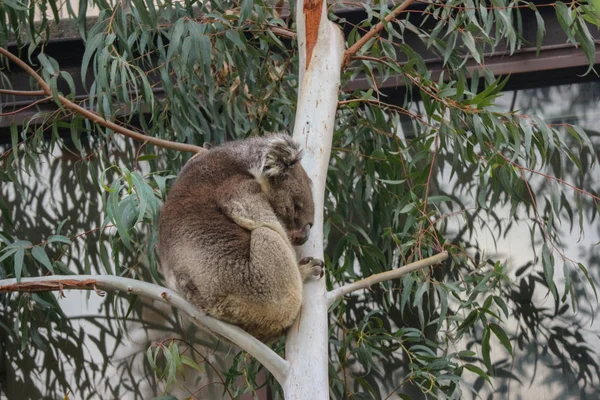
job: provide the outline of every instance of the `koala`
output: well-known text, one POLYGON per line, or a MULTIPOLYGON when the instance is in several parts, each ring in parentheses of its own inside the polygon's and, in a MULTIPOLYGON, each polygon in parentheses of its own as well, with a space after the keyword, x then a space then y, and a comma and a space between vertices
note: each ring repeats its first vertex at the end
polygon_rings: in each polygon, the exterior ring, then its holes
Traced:
POLYGON ((280 134, 226 143, 195 156, 185 165, 170 191, 159 217, 159 257, 168 286, 184 295, 186 299, 209 315, 239 326, 263 342, 273 342, 289 328, 299 313, 301 305, 303 281, 312 276, 322 277, 323 261, 307 258, 298 261, 293 246, 305 243, 314 222, 314 207, 310 180, 300 163, 302 155, 299 145, 286 135, 280 134))

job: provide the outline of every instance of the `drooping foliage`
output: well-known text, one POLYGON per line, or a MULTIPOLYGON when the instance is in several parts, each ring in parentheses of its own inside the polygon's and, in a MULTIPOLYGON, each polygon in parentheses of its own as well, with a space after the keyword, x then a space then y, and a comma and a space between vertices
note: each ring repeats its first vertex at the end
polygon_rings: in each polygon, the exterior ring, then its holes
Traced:
MULTIPOLYGON (((593 315, 596 301, 594 241, 598 209, 598 137, 589 121, 566 115, 575 106, 596 101, 593 90, 583 90, 559 111, 543 109, 558 93, 533 91, 516 107, 503 90, 510 77, 498 77, 482 66, 490 54, 543 46, 547 18, 557 18, 568 43, 580 47, 592 67, 596 51, 589 25, 596 17, 586 4, 556 2, 541 7, 525 2, 457 0, 422 3, 385 25, 385 29, 350 59, 345 68, 327 186, 325 230, 328 286, 335 287, 447 250, 452 255, 446 264, 348 296, 331 307, 330 374, 332 398, 385 398, 390 395, 460 397, 481 389, 505 391, 487 384, 493 381, 522 383, 520 374, 535 354, 561 364, 560 372, 585 395, 599 386, 597 355, 580 331, 582 316, 593 315), (413 43, 435 54, 444 66, 437 76, 413 43), (535 41, 526 40, 522 21, 525 11, 536 20, 535 41), (402 80, 401 96, 381 89, 394 80, 402 80), (513 234, 523 246, 516 257, 508 255, 513 234), (571 245, 573 235, 582 238, 580 247, 571 245)), ((0 45, 32 63, 53 90, 50 105, 7 127, 0 151, 0 278, 63 274, 112 274, 160 282, 156 254, 156 216, 170 183, 190 155, 129 140, 59 105, 58 93, 120 124, 163 139, 201 145, 292 128, 294 121, 298 62, 292 9, 260 1, 82 1, 76 9, 71 2, 5 0, 0 10, 0 45), (47 43, 59 31, 76 31, 86 44, 79 71, 65 71, 47 43), (94 9, 98 17, 85 18, 94 9)), ((202 388, 181 379, 187 369, 216 377, 228 397, 254 392, 262 383, 258 364, 241 353, 221 372, 192 344, 161 340, 124 359, 116 357, 133 325, 172 335, 189 333, 171 313, 131 297, 111 295, 98 303, 99 314, 76 318, 61 311, 65 303, 48 293, 2 296, 0 338, 5 378, 15 381, 7 391, 28 387, 41 390, 31 398, 64 396, 68 388, 86 398, 101 390, 116 396, 129 392, 148 399, 147 390, 166 397, 175 388, 187 387, 193 397, 202 388)), ((344 29, 350 47, 393 7, 364 5, 366 20, 357 22, 330 15, 344 29)), ((21 96, 3 95, 0 110, 2 121, 23 113, 21 96)), ((0 88, 10 89, 16 66, 0 70, 0 88)), ((18 90, 39 90, 35 83, 18 90)))

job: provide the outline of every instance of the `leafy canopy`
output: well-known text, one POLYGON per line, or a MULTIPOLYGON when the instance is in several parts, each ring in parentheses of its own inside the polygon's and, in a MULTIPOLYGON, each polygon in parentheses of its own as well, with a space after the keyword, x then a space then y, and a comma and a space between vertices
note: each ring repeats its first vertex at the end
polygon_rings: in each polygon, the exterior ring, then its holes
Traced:
MULTIPOLYGON (((382 398, 395 392, 460 397, 498 376, 519 380, 510 373, 515 344, 550 346, 555 356, 564 359, 583 393, 598 379, 598 366, 586 344, 569 348, 568 337, 578 338, 577 321, 569 319, 568 308, 575 309, 582 296, 596 302, 593 280, 583 261, 565 253, 562 238, 574 229, 581 237, 598 212, 596 191, 580 188, 594 168, 598 146, 574 120, 551 124, 541 118, 497 106, 509 77, 498 77, 483 66, 468 73, 468 60, 484 66, 487 55, 503 50, 511 54, 528 46, 542 47, 548 18, 557 18, 568 42, 581 48, 593 68, 595 45, 586 21, 597 21, 593 6, 559 2, 541 7, 526 2, 457 0, 424 3, 384 25, 384 30, 351 58, 344 72, 327 187, 325 228, 328 287, 338 286, 446 250, 452 259, 442 267, 415 273, 337 302, 330 313, 330 376, 332 397, 382 398), (510 234, 515 223, 528 226, 532 265, 513 265, 502 256, 488 257, 478 235, 486 229, 496 241, 510 234), (443 60, 443 73, 435 79, 426 60, 410 45, 417 36, 423 46, 443 60), (532 12, 536 23, 536 44, 524 40, 523 12, 532 12), (393 97, 379 87, 399 77, 405 83, 403 97, 393 97), (535 289, 552 296, 554 306, 549 309, 535 301, 535 289), (494 357, 491 348, 501 346, 507 357, 494 357), (349 90, 361 78, 367 85, 349 90)), ((294 124, 298 62, 292 9, 281 9, 263 1, 82 1, 76 10, 71 2, 5 0, 0 11, 0 47, 15 43, 21 57, 30 61, 52 89, 54 108, 40 108, 22 123, 9 126, 10 139, 0 153, 0 276, 18 278, 46 274, 111 274, 161 282, 155 253, 157 213, 173 178, 190 155, 126 139, 68 110, 57 101, 59 93, 106 118, 163 139, 200 145, 288 129, 294 124), (58 27, 78 32, 86 43, 79 71, 65 70, 46 45, 58 27), (99 17, 85 18, 93 6, 99 17)), ((97 330, 86 332, 76 320, 65 315, 54 294, 4 295, 0 338, 9 376, 17 376, 15 386, 34 387, 41 379, 46 394, 64 394, 68 386, 91 396, 98 386, 117 394, 129 389, 144 399, 133 366, 144 362, 144 376, 165 395, 180 382, 184 368, 208 373, 201 356, 187 354, 175 341, 160 343, 116 366, 122 378, 115 382, 104 374, 129 325, 143 322, 147 328, 165 329, 144 319, 141 312, 153 307, 130 298, 111 295, 100 307, 103 317, 85 317, 97 330), (103 359, 92 359, 79 344, 95 344, 103 359), (75 382, 67 381, 66 359, 82 376, 75 382)), ((257 363, 239 354, 222 381, 232 397, 256 390, 257 363)), ((363 4, 365 19, 357 23, 331 14, 331 18, 345 28, 348 48, 391 11, 388 7, 363 4)), ((11 87, 10 71, 0 70, 0 87, 11 87)), ((156 310, 172 329, 179 329, 179 321, 156 310)), ((22 112, 2 103, 0 113, 22 112)))

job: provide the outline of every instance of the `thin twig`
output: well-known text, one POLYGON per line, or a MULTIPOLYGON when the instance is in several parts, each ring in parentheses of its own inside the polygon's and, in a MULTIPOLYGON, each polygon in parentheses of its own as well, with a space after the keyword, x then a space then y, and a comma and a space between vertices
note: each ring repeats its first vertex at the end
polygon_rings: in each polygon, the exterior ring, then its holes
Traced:
POLYGON ((344 64, 356 53, 371 39, 384 29, 385 25, 394 19, 410 5, 415 1, 413 0, 405 0, 389 14, 384 18, 385 22, 381 21, 376 25, 371 28, 363 37, 353 44, 350 48, 346 50, 344 57, 344 64))
POLYGON ((296 32, 286 28, 277 26, 273 26, 269 25, 269 30, 275 34, 279 36, 284 37, 290 39, 296 39, 297 35, 296 32))
POLYGON ((539 213, 536 199, 534 195, 530 184, 526 177, 523 169, 519 169, 519 173, 523 182, 526 186, 530 197, 536 218, 540 227, 540 230, 543 234, 546 240, 554 250, 556 250, 563 260, 564 261, 570 261, 573 265, 577 265, 577 262, 569 257, 562 251, 561 251, 553 241, 546 227, 546 224, 539 213))
POLYGON ((370 277, 343 286, 329 291, 326 295, 327 305, 329 307, 337 300, 343 296, 354 291, 367 288, 377 283, 402 277, 407 274, 432 265, 442 262, 448 258, 448 253, 445 251, 434 256, 411 263, 399 268, 370 276, 370 277))
POLYGON ((40 103, 52 100, 52 97, 45 97, 29 104, 23 107, 13 111, 5 113, 0 113, 0 116, 4 117, 14 115, 19 113, 25 110, 35 106, 40 103))
MULTIPOLYGON (((388 62, 385 58, 387 58, 388 57, 383 57, 381 58, 369 56, 361 55, 354 55, 350 58, 353 60, 360 60, 376 62, 383 64, 391 68, 393 67, 392 63, 388 62)), ((397 66, 401 66, 401 64, 394 60, 390 60, 397 66)))
POLYGON ((520 170, 524 170, 529 172, 543 177, 549 180, 553 180, 559 183, 567 186, 577 192, 590 197, 596 202, 600 201, 600 197, 595 195, 590 192, 580 188, 564 180, 554 176, 546 174, 536 170, 526 167, 511 160, 505 156, 500 152, 495 152, 507 162, 520 170))
POLYGON ((47 96, 46 92, 42 90, 30 91, 20 90, 4 89, 0 89, 0 95, 24 96, 47 96))
POLYGON ((33 278, 22 278, 19 283, 14 279, 0 280, 0 293, 13 292, 37 292, 62 291, 68 289, 93 290, 106 290, 120 291, 145 297, 168 304, 188 314, 194 324, 203 329, 207 328, 211 332, 222 336, 234 343, 254 357, 266 368, 271 372, 278 382, 283 383, 288 374, 290 364, 267 346, 240 328, 206 315, 174 291, 154 284, 138 280, 109 275, 74 275, 60 276, 56 275, 33 278))
POLYGON ((402 107, 392 104, 379 101, 380 100, 372 99, 355 98, 355 99, 342 100, 338 101, 338 106, 341 106, 354 103, 367 103, 394 110, 400 113, 411 117, 417 119, 430 128, 435 128, 431 124, 427 122, 424 118, 402 107))
MULTIPOLYGON (((112 130, 117 133, 143 142, 147 141, 149 143, 160 147, 174 150, 195 153, 199 153, 207 150, 199 146, 189 144, 174 142, 142 134, 126 128, 107 120, 102 116, 90 110, 84 108, 74 103, 60 94, 57 98, 63 106, 71 111, 84 117, 99 125, 112 130)), ((23 61, 16 56, 5 49, 0 47, 0 53, 12 61, 34 78, 45 94, 49 96, 53 96, 52 89, 39 74, 23 61)))
MULTIPOLYGON (((419 3, 436 6, 442 8, 450 8, 462 11, 473 10, 479 10, 483 8, 490 11, 497 10, 508 10, 524 8, 529 8, 532 6, 528 4, 517 5, 503 6, 497 6, 491 5, 483 7, 467 7, 463 5, 450 5, 443 3, 426 1, 422 0, 415 0, 419 3)), ((554 3, 535 4, 536 9, 547 7, 556 7, 556 3, 552 2, 554 3)))
POLYGON ((426 185, 423 208, 423 212, 426 216, 428 200, 431 178, 432 178, 432 174, 435 164, 436 157, 438 153, 439 147, 439 134, 437 134, 436 137, 435 142, 435 146, 432 158, 431 164, 426 185))

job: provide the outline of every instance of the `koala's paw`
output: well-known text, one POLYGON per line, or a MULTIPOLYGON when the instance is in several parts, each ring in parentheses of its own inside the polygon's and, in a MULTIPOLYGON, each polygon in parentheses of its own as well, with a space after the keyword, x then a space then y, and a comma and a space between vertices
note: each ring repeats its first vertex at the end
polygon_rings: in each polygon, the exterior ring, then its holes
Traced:
POLYGON ((311 276, 318 276, 320 279, 324 274, 324 263, 322 260, 316 259, 312 257, 303 257, 299 262, 299 267, 303 280, 311 276))
POLYGON ((249 218, 250 212, 248 209, 248 207, 241 203, 236 201, 231 201, 227 203, 220 206, 225 215, 226 215, 238 225, 246 229, 251 230, 258 228, 261 225, 249 218))

